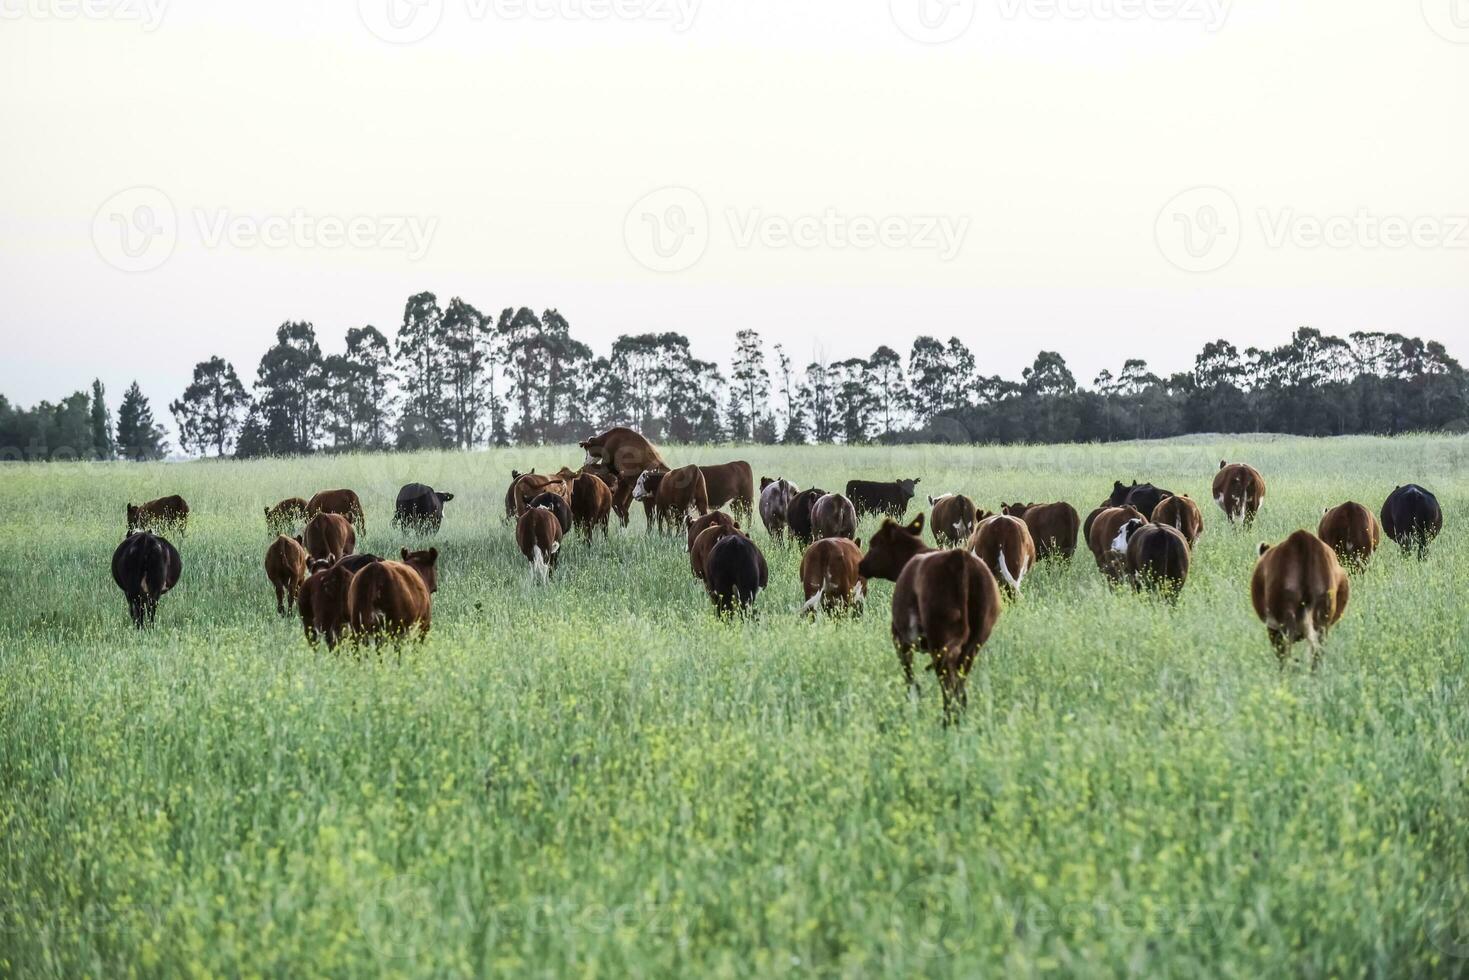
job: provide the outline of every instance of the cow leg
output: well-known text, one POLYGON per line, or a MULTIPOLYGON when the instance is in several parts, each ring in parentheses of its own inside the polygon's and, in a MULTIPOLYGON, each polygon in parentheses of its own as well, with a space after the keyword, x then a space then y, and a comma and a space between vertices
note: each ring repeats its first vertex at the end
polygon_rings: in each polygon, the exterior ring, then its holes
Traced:
POLYGON ((276 596, 278 615, 284 616, 286 614, 285 597, 285 589, 283 585, 279 583, 274 583, 274 587, 276 596))
POLYGON ((1276 652, 1281 669, 1284 669, 1288 661, 1290 644, 1285 634, 1281 629, 1269 628, 1268 633, 1273 646, 1276 652))
POLYGON ((897 653, 904 675, 905 681, 909 690, 916 695, 920 693, 913 672, 913 646, 899 642, 897 646, 897 653))

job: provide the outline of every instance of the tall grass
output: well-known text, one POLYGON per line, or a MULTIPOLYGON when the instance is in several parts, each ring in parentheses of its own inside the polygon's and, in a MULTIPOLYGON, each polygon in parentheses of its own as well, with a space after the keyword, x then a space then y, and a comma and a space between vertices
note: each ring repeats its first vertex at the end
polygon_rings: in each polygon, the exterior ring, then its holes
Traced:
POLYGON ((606 543, 567 543, 554 584, 536 589, 502 516, 508 471, 577 462, 575 449, 145 466, 49 465, 3 469, 0 546, 0 975, 848 975, 1451 976, 1469 973, 1469 626, 1466 440, 1420 436, 1394 440, 1232 439, 1072 448, 669 449, 674 462, 748 458, 759 473, 838 490, 852 477, 921 477, 920 492, 965 491, 980 501, 1068 499, 1084 513, 1119 479, 1149 479, 1200 500, 1207 526, 1178 606, 1108 589, 1088 558, 1037 570, 980 655, 963 724, 945 730, 931 674, 919 699, 906 695, 888 635, 890 584, 877 583, 864 618, 799 621, 798 551, 754 532, 772 567, 756 621, 720 623, 688 573, 682 540, 648 536, 640 514, 606 543), (389 528, 393 492, 411 478, 450 491, 431 639, 362 660, 307 647, 296 619, 279 619, 262 569, 265 507, 285 496, 350 485, 364 496, 370 529, 359 549, 388 554, 413 541, 389 528), (1438 492, 1448 525, 1426 564, 1385 548, 1361 577, 1319 672, 1279 667, 1247 598, 1256 544, 1317 523, 1323 507, 1356 498, 1375 510, 1396 484, 1413 480, 1438 492), (163 600, 156 629, 136 634, 108 571, 128 501, 179 491, 193 505, 181 586, 163 600), (1221 457, 1258 465, 1270 489, 1254 531, 1230 530, 1208 496, 1221 457))

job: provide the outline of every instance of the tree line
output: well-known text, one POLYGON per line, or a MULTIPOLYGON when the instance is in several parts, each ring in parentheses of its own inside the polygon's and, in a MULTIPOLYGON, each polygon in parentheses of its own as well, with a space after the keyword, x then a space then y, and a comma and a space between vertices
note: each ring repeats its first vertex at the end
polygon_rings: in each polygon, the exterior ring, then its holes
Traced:
MULTIPOLYGON (((1274 432, 1316 436, 1469 428, 1469 377, 1441 344, 1393 333, 1357 332, 1344 339, 1302 326, 1280 348, 1239 350, 1225 339, 1206 344, 1189 371, 1160 377, 1141 359, 1128 359, 1082 386, 1058 352, 1041 351, 1016 380, 982 374, 976 354, 958 338, 916 337, 906 356, 883 344, 868 357, 797 364, 779 342, 769 352, 756 329, 739 330, 728 370, 696 357, 686 336, 673 332, 619 336, 604 356, 574 338, 568 320, 555 309, 506 308, 494 317, 455 297, 444 306, 428 292, 410 297, 393 340, 372 325, 347 330, 341 353, 324 354, 312 323, 288 322, 279 326, 248 387, 232 364, 217 355, 195 365, 192 381, 169 406, 184 454, 247 457, 314 453, 566 443, 614 425, 630 425, 660 442, 848 443, 890 442, 1057 443, 1168 437, 1199 432, 1274 432)), ((158 458, 168 450, 164 433, 136 382, 126 391, 114 426, 100 381, 90 391, 25 411, 0 396, 0 450, 6 458, 158 458)))

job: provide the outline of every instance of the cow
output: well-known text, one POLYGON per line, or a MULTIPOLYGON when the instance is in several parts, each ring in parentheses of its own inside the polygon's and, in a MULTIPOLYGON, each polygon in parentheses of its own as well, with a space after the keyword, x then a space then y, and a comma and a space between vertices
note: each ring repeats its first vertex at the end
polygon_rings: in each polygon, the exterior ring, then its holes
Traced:
POLYGON ((753 513, 755 497, 753 471, 749 463, 744 461, 734 461, 725 464, 698 466, 704 478, 709 507, 716 508, 729 504, 732 512, 740 520, 748 522, 753 513))
POLYGON ((669 469, 656 448, 640 434, 629 428, 616 427, 579 444, 586 453, 586 465, 599 464, 608 468, 617 476, 618 482, 614 490, 613 508, 625 527, 628 519, 629 503, 633 497, 636 481, 644 471, 665 471, 669 469))
POLYGON ((432 487, 419 483, 410 483, 401 488, 396 498, 393 524, 405 531, 412 530, 430 534, 437 533, 441 526, 444 503, 454 500, 454 494, 435 491, 432 487))
POLYGON ((126 504, 126 534, 142 531, 175 531, 185 537, 190 509, 185 499, 177 494, 146 501, 143 505, 126 504))
POLYGON ((846 487, 846 495, 852 502, 859 518, 868 513, 877 513, 899 518, 905 515, 919 479, 915 478, 886 482, 850 480, 846 487))
POLYGON ((752 541, 742 533, 729 533, 712 546, 705 564, 704 580, 707 592, 719 615, 743 614, 749 612, 758 594, 768 583, 768 569, 764 557, 752 541))
POLYGON ((590 545, 594 529, 600 526, 606 539, 609 534, 609 521, 612 508, 612 492, 609 485, 601 478, 593 473, 581 472, 572 484, 571 507, 573 528, 581 529, 590 545))
POLYGON ((1298 530, 1278 545, 1260 544, 1260 555, 1252 575, 1251 600, 1258 617, 1265 623, 1272 643, 1283 667, 1292 644, 1305 639, 1311 650, 1313 670, 1319 665, 1323 644, 1329 630, 1341 619, 1350 598, 1349 579, 1330 546, 1308 531, 1298 530))
POLYGON ((563 537, 572 530, 572 515, 571 508, 566 499, 559 494, 548 491, 540 494, 529 502, 529 508, 534 509, 538 508, 548 510, 556 517, 563 537))
POLYGON ((510 518, 515 519, 522 515, 530 508, 532 500, 547 492, 560 496, 569 502, 571 497, 571 486, 579 475, 566 467, 554 474, 516 474, 512 471, 513 481, 507 495, 507 511, 510 518))
POLYGON ((319 639, 324 639, 329 649, 334 649, 350 628, 348 601, 351 583, 355 574, 370 564, 379 563, 381 559, 373 555, 352 555, 334 562, 323 560, 312 560, 309 567, 311 573, 301 589, 297 604, 307 641, 314 646, 319 639))
POLYGON ((1026 503, 1002 504, 1001 513, 1007 516, 1020 518, 1025 522, 1035 545, 1037 560, 1044 560, 1051 557, 1071 558, 1076 550, 1080 518, 1075 508, 1064 502, 1045 504, 1026 503))
POLYGON ((1201 509, 1187 494, 1165 497, 1153 511, 1152 518, 1153 523, 1171 526, 1182 534, 1191 548, 1196 544, 1204 529, 1201 509))
POLYGON ((303 543, 312 560, 334 561, 351 554, 355 551, 356 536, 352 525, 345 516, 334 513, 317 513, 307 523, 302 536, 303 543))
POLYGON ((811 511, 811 533, 815 539, 834 538, 855 539, 857 527, 857 516, 853 504, 843 495, 831 493, 822 496, 813 503, 811 511))
POLYGON ((1213 480, 1212 491, 1214 499, 1231 523, 1240 524, 1247 528, 1251 526, 1266 494, 1265 482, 1258 470, 1246 464, 1230 464, 1222 459, 1213 480))
POLYGON ((168 540, 149 531, 136 531, 127 535, 114 551, 111 568, 115 583, 125 593, 134 627, 140 629, 155 622, 157 606, 162 597, 177 585, 182 571, 180 553, 168 540))
POLYGON ((1381 529, 1377 517, 1361 503, 1349 501, 1333 508, 1326 509, 1318 527, 1317 534, 1337 555, 1342 565, 1350 570, 1363 570, 1380 543, 1381 529))
POLYGON ((562 534, 560 523, 552 511, 542 508, 530 508, 521 515, 517 523, 516 534, 517 545, 530 564, 532 580, 548 583, 556 566, 562 534))
POLYGON ((1022 519, 1005 515, 989 515, 976 525, 964 547, 981 560, 997 576, 999 584, 1011 598, 1018 597, 1024 577, 1036 562, 1036 549, 1027 525, 1022 519))
POLYGON ((1172 491, 1166 490, 1149 483, 1139 484, 1134 480, 1130 486, 1125 486, 1119 481, 1115 481, 1112 493, 1106 504, 1111 507, 1128 506, 1134 507, 1146 518, 1150 520, 1154 508, 1165 498, 1174 495, 1172 491))
POLYGON ((1387 537, 1399 544, 1406 556, 1416 548, 1418 560, 1426 559, 1428 546, 1442 530, 1443 518, 1440 506, 1434 494, 1416 484, 1397 486, 1381 508, 1381 527, 1387 537))
POLYGON ((688 519, 687 524, 687 550, 692 550, 695 541, 702 532, 712 526, 720 526, 736 530, 741 530, 740 524, 728 514, 716 510, 702 516, 688 519))
POLYGON ((433 593, 437 591, 437 548, 414 552, 403 548, 400 561, 384 561, 368 564, 353 576, 348 594, 348 615, 352 630, 358 639, 404 638, 416 628, 420 641, 426 637, 431 627, 433 593))
POLYGON ((929 521, 929 526, 936 542, 940 547, 961 545, 973 531, 977 516, 977 510, 973 501, 965 495, 953 493, 927 497, 932 510, 929 521))
POLYGON ((350 489, 338 489, 318 492, 309 500, 307 507, 308 517, 313 517, 319 514, 336 514, 347 518, 353 525, 358 535, 366 535, 365 513, 358 495, 350 489))
POLYGON ((1117 538, 1125 543, 1124 564, 1126 575, 1136 592, 1146 588, 1158 592, 1175 602, 1186 583, 1191 559, 1191 550, 1186 536, 1176 526, 1156 522, 1148 523, 1139 518, 1133 518, 1123 524, 1117 538))
POLYGON ((684 527, 688 513, 692 510, 702 516, 709 512, 708 497, 702 473, 696 465, 689 465, 677 469, 664 471, 648 470, 638 476, 633 491, 633 499, 652 503, 658 529, 669 534, 684 527))
POLYGON ((736 525, 732 523, 716 523, 704 525, 690 545, 689 550, 690 571, 697 580, 704 581, 709 553, 717 542, 727 535, 741 533, 736 525))
POLYGON ((1109 501, 1105 501, 1090 512, 1082 523, 1081 534, 1081 542, 1090 548, 1091 536, 1095 520, 1104 512, 1112 507, 1109 501))
POLYGON ((1136 507, 1128 505, 1119 507, 1109 507, 1097 514, 1091 526, 1088 545, 1096 560, 1099 570, 1115 581, 1121 578, 1125 570, 1126 537, 1119 539, 1119 533, 1127 521, 1146 518, 1136 507))
POLYGON ((829 614, 845 611, 861 612, 866 596, 866 581, 858 571, 862 557, 860 541, 837 537, 829 537, 814 542, 803 553, 800 568, 800 577, 806 601, 801 610, 802 614, 814 617, 817 610, 822 609, 829 614))
POLYGON ((786 513, 787 527, 793 538, 803 546, 809 544, 814 538, 812 512, 817 501, 828 494, 826 490, 818 488, 810 488, 796 494, 792 499, 786 513))
POLYGON ((308 555, 300 538, 279 535, 267 550, 264 562, 265 572, 275 591, 278 614, 285 616, 290 608, 294 608, 307 576, 308 555))
POLYGON ((914 520, 903 526, 890 519, 885 519, 869 543, 869 548, 859 565, 859 574, 865 579, 883 579, 896 582, 907 562, 920 555, 935 551, 924 543, 922 537, 926 516, 920 513, 914 520))
POLYGON ((799 492, 797 486, 782 478, 762 478, 759 505, 760 516, 769 535, 774 539, 779 540, 784 536, 788 525, 787 514, 792 501, 799 492))
POLYGON ((897 582, 893 595, 891 633, 909 689, 917 691, 912 665, 914 650, 928 652, 943 695, 945 725, 953 722, 966 703, 966 679, 979 647, 987 640, 1000 613, 1000 593, 991 570, 971 553, 960 549, 939 551, 927 547, 922 540, 923 514, 905 526, 886 518, 871 540, 857 570, 866 577, 895 578, 897 582))
POLYGON ((281 500, 273 507, 265 509, 265 519, 268 532, 289 535, 293 534, 307 520, 307 500, 299 497, 292 497, 281 500))

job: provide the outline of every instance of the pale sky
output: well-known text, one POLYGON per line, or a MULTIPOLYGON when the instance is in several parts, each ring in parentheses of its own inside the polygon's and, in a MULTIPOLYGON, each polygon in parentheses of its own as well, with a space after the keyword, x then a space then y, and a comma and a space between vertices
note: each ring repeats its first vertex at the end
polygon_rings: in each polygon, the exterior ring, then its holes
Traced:
POLYGON ((253 0, 0 0, 0 332, 0 392, 24 404, 61 397, 101 376, 114 401, 136 376, 163 421, 195 362, 220 353, 247 381, 282 320, 311 320, 331 352, 349 327, 373 323, 391 334, 411 293, 459 295, 489 313, 510 305, 560 308, 578 337, 602 353, 620 332, 683 331, 701 356, 726 363, 736 329, 754 327, 804 360, 865 355, 882 342, 906 351, 915 334, 958 335, 975 350, 981 372, 1016 377, 1042 347, 1063 352, 1080 381, 1141 355, 1160 373, 1186 368, 1203 342, 1225 336, 1242 346, 1280 344, 1301 323, 1339 334, 1371 328, 1433 337, 1469 360, 1469 0, 863 0, 253 0))

